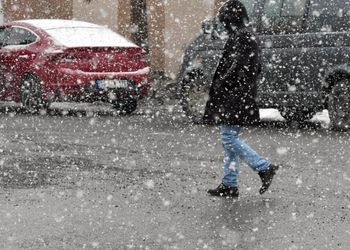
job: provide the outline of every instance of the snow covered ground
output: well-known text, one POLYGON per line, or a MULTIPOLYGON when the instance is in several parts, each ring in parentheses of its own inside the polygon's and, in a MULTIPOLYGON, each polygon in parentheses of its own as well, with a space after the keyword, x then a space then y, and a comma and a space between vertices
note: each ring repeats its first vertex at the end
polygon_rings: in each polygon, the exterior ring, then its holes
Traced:
MULTIPOLYGON (((93 103, 95 104, 87 103, 80 103, 60 102, 50 104, 50 108, 56 110, 60 110, 63 114, 69 111, 85 112, 90 113, 100 112, 109 113, 114 113, 115 111, 111 105, 103 103, 93 103)), ((266 121, 284 121, 284 119, 280 113, 277 109, 260 109, 260 114, 261 120, 266 121)), ((323 111, 316 114, 310 121, 317 123, 321 123, 322 127, 327 128, 329 127, 330 123, 329 115, 327 110, 323 110, 323 111)), ((0 102, 0 107, 20 107, 20 103, 8 102, 0 102)), ((144 113, 142 112, 145 108, 142 103, 140 106, 141 111, 138 113, 144 113)), ((151 109, 151 106, 147 106, 146 110, 147 109, 151 109)), ((174 110, 180 110, 179 107, 174 110)))
MULTIPOLYGON (((141 104, 137 114, 128 116, 112 116, 89 117, 86 110, 102 109, 104 105, 54 103, 65 113, 67 108, 85 110, 81 116, 42 115, 2 114, 0 128, 0 191, 0 249, 210 249, 214 250, 235 249, 350 249, 349 224, 350 160, 348 156, 350 141, 347 133, 317 129, 298 129, 286 126, 264 126, 243 130, 243 138, 272 162, 283 164, 271 188, 264 196, 259 196, 260 181, 258 175, 245 166, 241 167, 240 199, 236 200, 208 197, 206 189, 218 186, 222 173, 222 147, 217 128, 205 126, 191 126, 174 105, 159 105, 148 102, 146 106, 141 104)), ((274 110, 262 110, 263 119, 281 119, 279 113, 274 110)), ((323 112, 314 118, 320 119, 327 113, 323 112)))

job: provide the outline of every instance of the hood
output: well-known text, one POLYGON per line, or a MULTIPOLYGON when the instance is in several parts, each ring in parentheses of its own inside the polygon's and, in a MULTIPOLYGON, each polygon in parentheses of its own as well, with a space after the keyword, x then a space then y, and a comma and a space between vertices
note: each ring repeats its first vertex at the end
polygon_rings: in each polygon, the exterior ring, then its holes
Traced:
POLYGON ((231 33, 238 29, 245 27, 249 22, 249 18, 245 7, 240 1, 236 0, 227 0, 222 6, 219 10, 218 13, 218 18, 225 28, 231 33))

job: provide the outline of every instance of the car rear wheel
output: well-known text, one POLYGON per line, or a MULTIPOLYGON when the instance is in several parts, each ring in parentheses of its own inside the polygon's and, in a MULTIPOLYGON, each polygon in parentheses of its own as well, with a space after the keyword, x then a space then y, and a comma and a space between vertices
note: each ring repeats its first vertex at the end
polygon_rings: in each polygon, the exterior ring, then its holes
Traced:
POLYGON ((182 108, 186 115, 186 116, 190 118, 193 123, 199 124, 203 123, 203 119, 207 102, 209 98, 209 88, 210 88, 209 84, 205 82, 202 77, 194 76, 189 78, 183 83, 182 88, 181 98, 180 100, 182 108))
POLYGON ((113 103, 115 109, 121 114, 125 114, 125 115, 133 113, 137 108, 137 105, 138 103, 136 98, 127 98, 129 99, 115 101, 114 104, 113 103))
POLYGON ((329 97, 328 108, 331 125, 334 129, 350 129, 350 80, 345 79, 335 84, 330 93, 329 97))
POLYGON ((43 109, 47 109, 48 108, 48 104, 47 102, 43 100, 42 93, 41 82, 38 77, 37 77, 33 75, 26 75, 22 80, 21 82, 20 91, 21 102, 26 112, 31 113, 36 113, 43 109))

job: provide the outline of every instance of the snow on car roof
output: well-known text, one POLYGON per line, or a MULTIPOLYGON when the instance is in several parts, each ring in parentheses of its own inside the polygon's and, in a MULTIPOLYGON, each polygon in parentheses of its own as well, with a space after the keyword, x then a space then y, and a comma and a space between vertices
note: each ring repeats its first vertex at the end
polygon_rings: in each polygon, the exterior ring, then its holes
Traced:
POLYGON ((87 22, 81 21, 72 20, 58 19, 31 19, 29 20, 22 20, 19 22, 24 22, 37 27, 45 30, 59 28, 65 28, 80 27, 84 27, 88 28, 89 27, 93 28, 104 27, 99 25, 87 22))
POLYGON ((91 23, 82 21, 69 20, 59 19, 33 19, 31 20, 22 20, 19 22, 24 22, 44 30, 51 36, 59 43, 67 47, 136 47, 138 46, 129 41, 125 38, 119 34, 111 30, 106 27, 91 23))

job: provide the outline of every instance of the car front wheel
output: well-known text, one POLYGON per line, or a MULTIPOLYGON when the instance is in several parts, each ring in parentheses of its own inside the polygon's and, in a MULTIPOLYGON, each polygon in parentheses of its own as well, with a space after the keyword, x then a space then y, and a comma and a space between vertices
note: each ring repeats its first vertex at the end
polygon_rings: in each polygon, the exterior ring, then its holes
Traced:
POLYGON ((330 93, 329 97, 328 108, 331 125, 334 129, 350 129, 350 79, 345 79, 335 84, 330 93))
POLYGON ((48 107, 48 103, 43 100, 42 93, 41 82, 36 76, 32 75, 27 75, 22 79, 20 89, 20 94, 22 106, 23 106, 26 112, 31 113, 36 113, 42 109, 47 109, 48 107))
POLYGON ((185 80, 187 82, 183 82, 181 99, 180 100, 182 108, 188 118, 189 117, 191 121, 197 124, 203 123, 203 119, 207 102, 209 98, 209 89, 210 87, 208 83, 206 83, 202 77, 193 76, 185 80))

